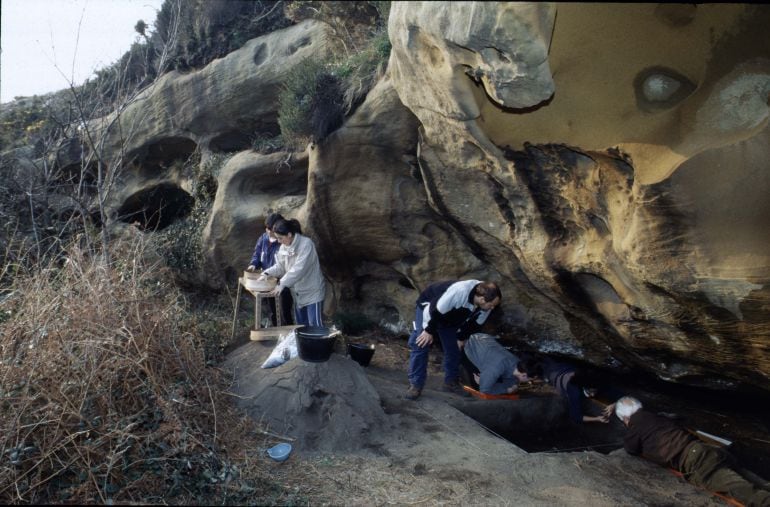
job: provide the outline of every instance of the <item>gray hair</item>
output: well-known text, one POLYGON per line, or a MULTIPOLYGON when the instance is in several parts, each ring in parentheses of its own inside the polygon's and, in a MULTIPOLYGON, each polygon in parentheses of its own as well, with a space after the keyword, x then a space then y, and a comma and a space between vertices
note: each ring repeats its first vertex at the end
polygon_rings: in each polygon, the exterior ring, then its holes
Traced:
POLYGON ((642 408, 642 403, 638 399, 628 396, 624 396, 617 401, 615 405, 615 413, 622 422, 625 418, 630 417, 642 408))

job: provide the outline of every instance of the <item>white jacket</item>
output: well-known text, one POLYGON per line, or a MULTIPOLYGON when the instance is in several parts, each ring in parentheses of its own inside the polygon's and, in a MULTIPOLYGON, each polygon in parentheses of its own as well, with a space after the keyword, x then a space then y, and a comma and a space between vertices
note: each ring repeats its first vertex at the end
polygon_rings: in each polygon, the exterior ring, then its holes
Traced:
POLYGON ((297 307, 302 307, 315 303, 323 301, 325 296, 325 284, 316 250, 312 240, 297 232, 291 246, 281 245, 275 257, 275 264, 262 273, 267 275, 280 278, 278 289, 289 288, 297 307))

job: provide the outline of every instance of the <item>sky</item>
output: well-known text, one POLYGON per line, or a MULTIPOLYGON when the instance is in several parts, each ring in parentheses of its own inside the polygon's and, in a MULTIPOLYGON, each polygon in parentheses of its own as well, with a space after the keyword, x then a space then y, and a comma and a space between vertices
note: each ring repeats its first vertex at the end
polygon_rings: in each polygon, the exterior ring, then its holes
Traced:
POLYGON ((70 81, 78 85, 93 75, 94 71, 117 61, 139 37, 133 28, 140 18, 151 27, 164 0, 0 0, 0 102, 7 103, 17 96, 39 95, 67 88, 70 81))

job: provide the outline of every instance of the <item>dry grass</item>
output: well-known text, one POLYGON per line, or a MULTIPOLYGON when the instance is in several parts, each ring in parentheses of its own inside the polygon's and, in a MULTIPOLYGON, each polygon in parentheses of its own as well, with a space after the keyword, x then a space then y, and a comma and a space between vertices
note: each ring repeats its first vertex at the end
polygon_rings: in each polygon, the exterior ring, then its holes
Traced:
POLYGON ((200 324, 159 265, 148 265, 142 241, 119 245, 110 257, 121 261, 105 267, 97 256, 71 246, 63 266, 18 276, 0 303, 0 387, 0 503, 170 503, 183 504, 283 502, 293 494, 267 478, 264 460, 254 459, 252 451, 263 443, 258 427, 236 411, 226 393, 228 380, 222 372, 206 365, 205 346, 195 328, 200 324))
MULTIPOLYGON (((18 276, 0 299, 0 443, 0 504, 93 504, 360 505, 432 505, 472 499, 466 480, 450 483, 435 478, 434 471, 408 467, 396 456, 376 456, 364 451, 350 455, 292 455, 286 463, 274 463, 265 456, 265 449, 277 442, 259 424, 236 410, 228 376, 214 366, 206 351, 218 349, 223 339, 211 331, 220 328, 211 307, 193 309, 159 264, 146 261, 152 258, 139 235, 132 241, 116 245, 110 256, 114 263, 105 267, 101 256, 73 246, 64 249, 67 256, 62 265, 18 276)), ((381 365, 403 364, 406 352, 403 346, 389 347, 373 334, 354 340, 379 344, 373 363, 381 365)), ((231 314, 227 313, 223 328, 229 337, 231 314)), ((431 368, 440 368, 434 359, 431 368)))

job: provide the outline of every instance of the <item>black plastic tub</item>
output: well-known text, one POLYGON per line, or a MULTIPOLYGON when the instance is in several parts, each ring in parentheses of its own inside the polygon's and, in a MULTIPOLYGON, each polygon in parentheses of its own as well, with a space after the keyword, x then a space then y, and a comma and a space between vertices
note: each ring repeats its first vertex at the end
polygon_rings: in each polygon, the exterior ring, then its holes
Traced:
POLYGON ((334 336, 329 336, 332 332, 331 328, 320 326, 302 326, 295 330, 297 342, 298 356, 303 360, 309 362, 324 362, 329 359, 333 350, 336 339, 336 332, 334 336))
POLYGON ((367 367, 370 363, 375 351, 375 346, 371 344, 353 343, 347 343, 347 354, 355 361, 363 367, 367 367))

